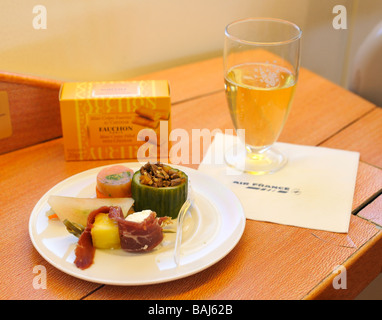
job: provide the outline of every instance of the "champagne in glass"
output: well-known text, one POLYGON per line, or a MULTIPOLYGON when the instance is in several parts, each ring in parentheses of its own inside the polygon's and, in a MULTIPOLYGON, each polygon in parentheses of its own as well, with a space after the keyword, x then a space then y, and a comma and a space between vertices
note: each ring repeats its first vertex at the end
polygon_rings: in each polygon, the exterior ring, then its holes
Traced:
POLYGON ((243 153, 234 154, 229 151, 226 156, 226 161, 231 165, 247 172, 255 174, 262 174, 275 172, 286 164, 287 159, 272 146, 280 134, 288 116, 294 93, 298 75, 299 61, 299 42, 301 35, 300 29, 295 25, 282 20, 266 19, 246 19, 228 25, 226 29, 226 37, 224 54, 225 70, 225 87, 228 105, 234 126, 236 130, 245 129, 245 149, 243 153))

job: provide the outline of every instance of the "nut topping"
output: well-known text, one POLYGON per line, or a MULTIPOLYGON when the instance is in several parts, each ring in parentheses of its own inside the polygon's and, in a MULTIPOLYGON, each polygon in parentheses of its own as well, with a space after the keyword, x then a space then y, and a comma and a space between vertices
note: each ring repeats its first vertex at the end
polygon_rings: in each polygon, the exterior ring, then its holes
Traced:
POLYGON ((140 175, 140 183, 146 185, 159 188, 164 187, 171 187, 179 185, 185 181, 185 178, 181 176, 179 171, 170 167, 159 162, 152 164, 148 162, 140 168, 141 177, 140 175))

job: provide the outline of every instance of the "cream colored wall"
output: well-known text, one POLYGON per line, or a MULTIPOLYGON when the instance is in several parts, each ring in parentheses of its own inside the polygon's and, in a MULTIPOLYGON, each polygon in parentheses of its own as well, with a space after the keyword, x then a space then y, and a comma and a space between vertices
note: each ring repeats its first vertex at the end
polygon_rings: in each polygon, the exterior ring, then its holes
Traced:
POLYGON ((62 79, 74 80, 97 79, 118 79, 222 54, 224 26, 233 20, 253 16, 271 16, 289 19, 301 25, 305 20, 305 14, 307 7, 307 0, 264 0, 260 1, 246 0, 91 0, 68 0, 24 1, 2 0, 2 9, 0 13, 0 69, 35 74, 62 79), (37 15, 32 13, 33 7, 38 4, 43 4, 47 9, 47 30, 35 30, 32 25, 32 20, 37 15))
POLYGON ((333 20, 337 14, 333 14, 333 8, 337 5, 343 5, 346 9, 348 18, 347 23, 349 28, 353 5, 353 0, 326 0, 322 1, 308 1, 308 6, 306 14, 306 18, 303 42, 303 49, 302 64, 313 71, 335 82, 341 84, 344 70, 347 64, 347 44, 350 34, 349 29, 342 29, 336 30, 333 26, 333 20))
MULTIPOLYGON (((348 68, 344 78, 344 85, 348 86, 351 80, 352 76, 353 67, 353 63, 355 63, 355 57, 359 48, 367 36, 374 28, 378 24, 382 22, 382 1, 378 0, 357 0, 354 4, 354 14, 353 29, 352 36, 349 42, 349 68, 348 68)), ((382 62, 382 56, 381 58, 381 64, 382 62)))
POLYGON ((120 79, 214 56, 220 55, 222 51, 224 26, 233 20, 254 16, 269 16, 291 20, 300 25, 303 30, 302 65, 339 84, 346 85, 349 66, 352 62, 353 54, 366 32, 370 31, 375 20, 382 16, 382 5, 380 0, 191 0, 36 0, 16 1, 12 0, 2 0, 0 15, 0 69, 5 70, 32 74, 66 80, 81 80, 120 79), (347 8, 349 30, 335 30, 332 25, 333 16, 332 8, 340 3, 347 8), (47 12, 47 27, 44 31, 34 29, 32 23, 34 16, 33 7, 39 4, 45 5, 47 12), (357 30, 351 30, 350 25, 356 25, 357 30), (352 24, 353 15, 356 22, 352 24))

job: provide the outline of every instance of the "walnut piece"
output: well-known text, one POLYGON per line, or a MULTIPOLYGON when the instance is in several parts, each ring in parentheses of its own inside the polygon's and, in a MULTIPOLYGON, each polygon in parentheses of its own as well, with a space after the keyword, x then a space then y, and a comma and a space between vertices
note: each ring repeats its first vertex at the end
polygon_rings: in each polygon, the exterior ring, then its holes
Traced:
POLYGON ((149 162, 140 168, 141 177, 140 175, 140 183, 146 185, 159 188, 164 187, 171 187, 176 186, 181 184, 186 180, 181 175, 179 171, 170 167, 159 162, 152 164, 149 162))

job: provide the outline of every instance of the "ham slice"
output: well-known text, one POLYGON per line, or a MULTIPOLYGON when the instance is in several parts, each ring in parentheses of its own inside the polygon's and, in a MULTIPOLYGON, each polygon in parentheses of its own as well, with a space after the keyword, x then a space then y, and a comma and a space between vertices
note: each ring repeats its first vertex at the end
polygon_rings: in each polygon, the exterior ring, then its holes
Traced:
POLYGON ((105 206, 93 211, 89 214, 86 228, 79 238, 75 251, 76 258, 74 262, 77 267, 81 269, 87 269, 93 264, 95 251, 92 241, 91 231, 97 214, 102 213, 108 213, 109 218, 117 221, 119 229, 121 248, 128 252, 144 252, 152 250, 162 242, 163 236, 162 226, 167 223, 170 219, 169 217, 156 217, 156 212, 151 212, 147 218, 140 222, 125 220, 121 208, 117 206, 105 206))
POLYGON ((122 249, 128 252, 140 252, 149 251, 153 249, 162 242, 163 238, 162 226, 168 218, 166 217, 157 218, 155 212, 151 212, 149 216, 141 222, 130 221, 124 219, 122 212, 112 208, 108 216, 118 222, 120 236, 121 246, 122 249))
POLYGON ((85 229, 81 235, 78 241, 75 251, 76 258, 74 263, 78 268, 83 269, 87 269, 93 264, 95 252, 95 249, 93 245, 91 233, 91 229, 94 223, 96 215, 100 213, 107 213, 110 211, 110 207, 106 206, 103 206, 91 212, 88 217, 87 221, 87 225, 85 229))

